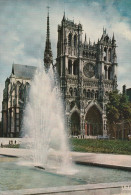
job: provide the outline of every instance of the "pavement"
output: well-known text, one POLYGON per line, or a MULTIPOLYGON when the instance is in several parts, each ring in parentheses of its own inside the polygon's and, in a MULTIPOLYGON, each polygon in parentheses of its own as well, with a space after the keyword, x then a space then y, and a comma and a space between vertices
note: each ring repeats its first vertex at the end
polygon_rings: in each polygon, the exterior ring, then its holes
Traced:
MULTIPOLYGON (((70 154, 72 158, 75 162, 80 164, 91 165, 104 167, 113 168, 121 169, 131 171, 131 155, 120 155, 112 154, 94 153, 86 153, 74 152, 70 152, 70 154)), ((2 155, 16 157, 28 156, 29 155, 31 151, 26 149, 22 149, 6 148, 0 148, 0 155, 2 155)))
MULTIPOLYGON (((51 194, 68 195, 115 195, 131 195, 131 182, 117 182, 113 183, 109 183, 91 184, 72 186, 58 187, 49 188, 33 189, 26 189, 10 191, 0 191, 0 195, 12 195, 35 194, 42 194, 47 195, 51 194)), ((112 154, 92 153, 91 153, 70 152, 70 157, 71 155, 73 160, 77 163, 91 165, 97 166, 108 167, 126 170, 131 171, 131 156, 129 155, 116 155, 112 154)), ((31 151, 26 149, 3 148, 0 148, 0 155, 2 155, 14 157, 22 157, 27 156, 29 155, 31 151)))
POLYGON ((131 195, 131 182, 118 182, 114 183, 109 183, 91 184, 82 185, 68 186, 55 187, 45 188, 41 188, 27 189, 6 191, 0 192, 0 195, 131 195))
POLYGON ((0 148, 0 155, 10 156, 11 157, 21 157, 28 156, 30 154, 30 150, 19 148, 0 148))
POLYGON ((112 154, 96 153, 84 153, 74 152, 72 153, 73 161, 75 161, 77 163, 81 164, 98 166, 111 168, 115 168, 120 169, 127 170, 131 171, 131 155, 122 155, 112 154))

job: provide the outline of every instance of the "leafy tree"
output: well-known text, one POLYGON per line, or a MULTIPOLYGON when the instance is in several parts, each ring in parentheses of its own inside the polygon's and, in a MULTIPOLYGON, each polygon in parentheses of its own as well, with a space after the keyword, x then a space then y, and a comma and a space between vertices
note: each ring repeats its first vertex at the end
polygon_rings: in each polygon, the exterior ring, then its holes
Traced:
POLYGON ((122 132, 124 128, 123 126, 127 127, 126 128, 127 134, 131 133, 131 104, 128 100, 128 96, 126 94, 122 94, 117 90, 112 92, 109 95, 109 101, 107 105, 107 116, 109 131, 110 134, 115 136, 115 138, 118 137, 119 139, 119 135, 117 137, 117 133, 118 135, 120 131, 121 128, 121 137, 123 137, 122 133, 126 134, 124 133, 126 132, 122 132))

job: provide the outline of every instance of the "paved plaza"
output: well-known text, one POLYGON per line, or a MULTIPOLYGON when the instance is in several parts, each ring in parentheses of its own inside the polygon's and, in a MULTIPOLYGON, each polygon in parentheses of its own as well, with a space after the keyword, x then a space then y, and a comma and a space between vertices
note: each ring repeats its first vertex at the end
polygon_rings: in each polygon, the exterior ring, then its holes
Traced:
MULTIPOLYGON (((129 155, 121 155, 111 154, 93 153, 86 153, 74 152, 70 152, 70 154, 74 162, 81 164, 94 165, 105 167, 117 168, 125 170, 131 170, 131 156, 129 155)), ((30 150, 24 149, 5 148, 4 148, 0 148, 0 154, 3 155, 11 156, 15 157, 19 157, 28 155, 30 152, 30 150)))
MULTIPOLYGON (((47 188, 37 189, 27 189, 12 191, 0 192, 0 195, 4 195, 27 194, 49 194, 70 195, 106 195, 125 195, 123 194, 130 195, 131 193, 131 182, 116 182, 114 183, 94 184, 90 184, 74 186, 60 187, 51 188, 45 189, 47 188)), ((70 152, 70 155, 75 162, 78 163, 83 164, 100 166, 104 167, 119 168, 125 170, 131 170, 131 156, 129 155, 122 155, 106 154, 90 153, 70 152)), ((20 157, 29 155, 30 151, 31 150, 23 149, 4 148, 0 148, 0 155, 2 155, 14 157, 20 157)))
POLYGON ((81 164, 95 165, 105 167, 117 168, 125 170, 131 170, 131 156, 129 155, 122 155, 110 154, 94 153, 85 153, 73 152, 72 155, 74 161, 81 164))

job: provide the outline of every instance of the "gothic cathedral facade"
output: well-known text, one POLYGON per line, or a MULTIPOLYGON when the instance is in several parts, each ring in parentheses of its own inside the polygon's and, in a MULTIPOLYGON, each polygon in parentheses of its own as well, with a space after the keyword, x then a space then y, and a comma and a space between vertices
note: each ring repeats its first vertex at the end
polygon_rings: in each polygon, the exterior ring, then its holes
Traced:
POLYGON ((68 129, 68 133, 74 136, 80 135, 87 136, 107 135, 106 105, 108 101, 108 94, 117 88, 117 65, 116 46, 116 42, 113 34, 112 40, 106 32, 106 29, 103 29, 103 33, 101 39, 96 43, 91 44, 90 39, 87 43, 86 34, 84 42, 82 42, 82 34, 83 30, 81 24, 76 24, 72 21, 66 19, 64 14, 61 24, 62 25, 58 25, 58 33, 57 54, 56 65, 60 78, 60 85, 63 95, 65 103, 65 111, 67 122, 68 129))

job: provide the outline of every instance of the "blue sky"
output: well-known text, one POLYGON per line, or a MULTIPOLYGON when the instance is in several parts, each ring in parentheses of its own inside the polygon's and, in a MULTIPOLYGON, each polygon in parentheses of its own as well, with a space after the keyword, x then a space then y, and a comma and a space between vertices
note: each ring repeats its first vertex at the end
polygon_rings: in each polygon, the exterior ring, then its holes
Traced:
POLYGON ((57 27, 61 22, 63 15, 64 9, 67 17, 72 20, 76 23, 80 22, 83 26, 83 40, 85 32, 87 35, 87 39, 91 38, 91 42, 97 41, 101 37, 102 33, 103 25, 107 30, 108 33, 111 38, 114 31, 118 47, 117 46, 118 70, 118 88, 120 89, 123 84, 127 84, 127 88, 131 87, 131 81, 130 77, 131 71, 131 6, 131 0, 62 0, 0 0, 0 108, 1 110, 2 93, 4 86, 5 79, 10 76, 13 61, 15 63, 38 66, 42 62, 45 44, 46 34, 46 26, 47 6, 50 5, 50 24, 51 38, 54 61, 56 57, 57 31, 57 27))

